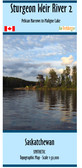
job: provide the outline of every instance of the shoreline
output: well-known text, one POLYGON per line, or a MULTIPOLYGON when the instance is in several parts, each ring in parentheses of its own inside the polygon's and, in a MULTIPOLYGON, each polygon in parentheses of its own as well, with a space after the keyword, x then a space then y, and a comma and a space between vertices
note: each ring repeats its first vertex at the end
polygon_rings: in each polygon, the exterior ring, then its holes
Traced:
POLYGON ((41 90, 39 91, 43 90, 42 91, 46 90, 50 91, 48 90, 64 90, 62 91, 67 90, 69 90, 74 91, 72 90, 76 91, 78 89, 76 88, 53 88, 41 87, 39 88, 32 87, 28 88, 13 88, 14 91, 25 91, 29 90, 27 91, 32 90, 30 91, 37 90, 41 90))

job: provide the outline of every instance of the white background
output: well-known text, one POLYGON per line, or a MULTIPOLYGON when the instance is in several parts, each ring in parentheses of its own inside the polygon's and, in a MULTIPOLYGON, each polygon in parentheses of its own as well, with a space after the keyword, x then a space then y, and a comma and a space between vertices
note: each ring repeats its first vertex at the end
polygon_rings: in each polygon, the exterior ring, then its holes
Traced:
MULTIPOLYGON (((77 138, 78 142, 77 140, 77 166, 78 168, 82 168, 82 0, 78 0, 77 7, 77 21, 78 19, 77 25, 78 29, 77 33, 78 31, 78 36, 77 36, 78 38, 77 43, 78 41, 77 50, 77 54, 78 70, 78 96, 77 100, 78 106, 77 112, 78 116, 78 122, 77 120, 78 127, 77 136, 78 134, 77 138)), ((0 1, 0 168, 2 168, 2 155, 3 157, 2 148, 2 121, 3 121, 2 117, 2 113, 3 109, 2 111, 3 106, 2 99, 3 96, 2 95, 2 67, 3 67, 2 62, 2 50, 3 46, 2 35, 2 4, 1 0, 0 1)))

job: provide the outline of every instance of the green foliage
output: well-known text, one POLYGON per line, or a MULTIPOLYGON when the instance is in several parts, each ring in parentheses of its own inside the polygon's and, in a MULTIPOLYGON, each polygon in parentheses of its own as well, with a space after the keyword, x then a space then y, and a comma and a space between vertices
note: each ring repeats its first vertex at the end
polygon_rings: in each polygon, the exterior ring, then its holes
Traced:
POLYGON ((49 79, 51 87, 55 87, 57 84, 57 78, 58 78, 56 73, 52 68, 49 73, 49 79))
POLYGON ((45 77, 41 74, 38 74, 37 78, 38 80, 38 82, 28 81, 23 80, 18 78, 10 77, 3 77, 3 88, 6 89, 4 88, 9 89, 14 88, 27 87, 25 88, 36 86, 37 89, 41 87, 42 88, 64 88, 62 89, 67 88, 76 88, 77 86, 77 67, 75 66, 72 67, 72 73, 70 76, 70 72, 71 70, 69 66, 66 66, 66 68, 61 75, 57 75, 54 69, 51 69, 48 75, 44 78, 45 77))
POLYGON ((41 88, 44 84, 44 78, 42 74, 38 74, 37 78, 38 80, 38 84, 41 88))
POLYGON ((63 87, 70 88, 71 86, 71 82, 70 71, 71 71, 69 66, 66 66, 66 68, 61 75, 61 84, 63 87))
POLYGON ((75 66, 73 66, 72 73, 72 83, 73 87, 76 87, 77 85, 77 67, 75 66))
POLYGON ((27 89, 30 87, 28 86, 24 87, 27 89))
POLYGON ((68 66, 66 66, 66 68, 61 75, 58 76, 55 71, 54 69, 51 69, 49 73, 49 76, 46 76, 44 83, 44 86, 49 88, 53 87, 54 88, 58 88, 59 87, 64 89, 65 88, 76 88, 77 82, 77 69, 75 65, 72 69, 72 76, 70 75, 71 71, 71 68, 68 66))
POLYGON ((44 86, 46 87, 49 87, 49 79, 47 75, 44 82, 44 86))

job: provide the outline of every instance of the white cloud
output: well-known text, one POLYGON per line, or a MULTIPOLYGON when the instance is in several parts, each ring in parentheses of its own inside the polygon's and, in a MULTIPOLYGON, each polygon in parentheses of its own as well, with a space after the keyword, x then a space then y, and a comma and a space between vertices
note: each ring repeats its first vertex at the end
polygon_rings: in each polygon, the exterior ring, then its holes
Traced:
POLYGON ((62 74, 64 69, 57 69, 55 70, 57 74, 62 74))
POLYGON ((15 35, 17 36, 10 35, 6 35, 8 36, 3 36, 4 40, 3 41, 4 50, 3 59, 4 71, 4 75, 16 76, 30 80, 32 79, 32 77, 36 79, 36 75, 40 72, 42 72, 44 74, 48 74, 50 70, 50 69, 54 69, 57 73, 57 74, 61 74, 66 65, 70 64, 70 66, 72 66, 76 64, 76 59, 73 60, 73 56, 69 56, 69 55, 74 54, 75 56, 76 50, 76 36, 72 36, 50 35, 27 35, 21 36, 15 35), (68 55, 69 57, 65 57, 68 55), (70 63, 73 62, 72 64, 70 63), (62 60, 61 58, 62 56, 62 60))
POLYGON ((43 53, 36 55, 39 57, 45 57, 50 56, 54 56, 58 53, 54 52, 53 53, 49 52, 51 53, 43 53))
POLYGON ((55 40, 54 36, 46 35, 48 36, 42 36, 40 40, 40 42, 49 41, 54 41, 55 40))
POLYGON ((70 57, 63 57, 61 58, 63 66, 64 65, 68 65, 72 64, 74 59, 72 55, 68 56, 70 57))
POLYGON ((77 61, 76 60, 73 64, 73 65, 77 65, 77 61))
POLYGON ((58 75, 64 72, 62 71, 65 69, 61 69, 51 68, 45 68, 45 69, 41 71, 45 74, 49 74, 49 72, 51 69, 55 69, 54 70, 58 75))
POLYGON ((43 70, 41 71, 45 74, 48 74, 49 72, 52 68, 46 68, 43 70))

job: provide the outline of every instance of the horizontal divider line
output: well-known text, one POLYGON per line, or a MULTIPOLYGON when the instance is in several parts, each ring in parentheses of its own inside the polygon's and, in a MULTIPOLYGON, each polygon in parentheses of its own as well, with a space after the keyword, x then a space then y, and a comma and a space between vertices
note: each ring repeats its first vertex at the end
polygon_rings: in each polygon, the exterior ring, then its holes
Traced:
POLYGON ((9 32, 5 32, 7 33, 3 32, 3 35, 77 35, 77 32, 50 32, 52 33, 48 32, 36 32, 38 33, 32 32, 11 32, 13 33, 9 32))
POLYGON ((6 164, 3 164, 3 167, 77 167, 77 165, 75 164, 65 164, 59 165, 61 164, 57 165, 58 164, 54 165, 48 165, 50 164, 46 165, 37 165, 39 164, 35 165, 26 165, 20 164, 22 165, 18 164, 20 165, 16 164, 17 165, 13 164, 8 164, 10 165, 6 164))
POLYGON ((46 2, 42 1, 3 1, 3 3, 77 3, 77 1, 73 0, 75 1, 71 1, 67 0, 69 1, 44 1, 46 2))
POLYGON ((3 130, 3 133, 77 133, 77 130, 3 130))

